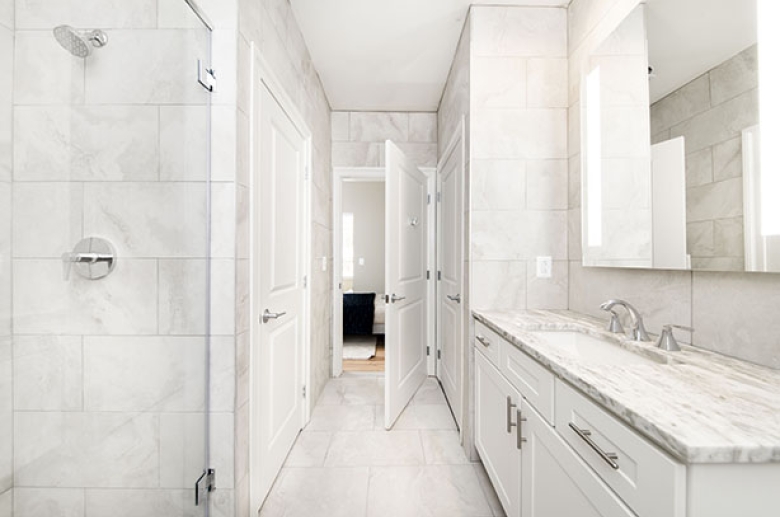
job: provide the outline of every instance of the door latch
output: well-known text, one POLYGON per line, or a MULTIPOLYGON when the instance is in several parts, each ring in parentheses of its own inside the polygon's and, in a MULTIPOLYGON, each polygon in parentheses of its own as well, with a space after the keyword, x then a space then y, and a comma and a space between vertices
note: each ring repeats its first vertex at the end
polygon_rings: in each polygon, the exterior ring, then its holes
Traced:
POLYGON ((201 498, 201 492, 206 494, 215 491, 215 470, 210 468, 204 471, 195 483, 195 505, 198 506, 206 498, 201 498))

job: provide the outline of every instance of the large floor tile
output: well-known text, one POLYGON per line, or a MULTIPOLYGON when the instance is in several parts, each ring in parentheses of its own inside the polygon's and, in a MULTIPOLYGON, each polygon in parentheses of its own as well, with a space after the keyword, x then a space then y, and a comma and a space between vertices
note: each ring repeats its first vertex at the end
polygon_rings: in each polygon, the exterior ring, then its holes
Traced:
POLYGON ((290 468, 284 469, 277 480, 260 512, 260 517, 313 517, 317 516, 340 517, 361 517, 365 516, 368 487, 368 468, 290 468))
POLYGON ((374 426, 374 406, 363 405, 359 406, 335 405, 320 405, 314 409, 309 423, 306 430, 311 431, 345 431, 372 430, 374 426))
POLYGON ((369 405, 382 404, 384 397, 384 384, 379 379, 372 377, 351 377, 343 379, 333 379, 326 386, 318 402, 319 405, 369 405))
POLYGON ((447 403, 438 381, 435 378, 429 377, 418 390, 412 400, 412 403, 417 404, 445 404, 447 403))
POLYGON ((319 431, 304 431, 298 437, 294 446, 286 459, 285 466, 290 467, 320 467, 324 465, 326 456, 331 440, 332 433, 319 431))
POLYGON ((456 466, 392 467, 371 467, 368 501, 368 517, 400 516, 409 517, 492 517, 491 509, 481 488, 476 473, 471 465, 456 466))
POLYGON ((455 430, 424 430, 419 432, 421 436, 425 458, 427 464, 443 464, 447 465, 462 464, 467 464, 469 461, 460 442, 459 433, 455 430))
POLYGON ((396 432, 378 431, 370 432, 339 432, 334 434, 325 461, 325 466, 332 467, 347 466, 412 465, 422 465, 424 461, 422 445, 419 433, 415 431, 400 431, 396 432))
POLYGON ((505 517, 505 512, 485 469, 481 462, 472 464, 480 484, 487 499, 494 516, 495 517, 505 517))
POLYGON ((455 424, 449 406, 440 404, 410 404, 399 417, 392 429, 396 430, 423 429, 456 429, 455 424))

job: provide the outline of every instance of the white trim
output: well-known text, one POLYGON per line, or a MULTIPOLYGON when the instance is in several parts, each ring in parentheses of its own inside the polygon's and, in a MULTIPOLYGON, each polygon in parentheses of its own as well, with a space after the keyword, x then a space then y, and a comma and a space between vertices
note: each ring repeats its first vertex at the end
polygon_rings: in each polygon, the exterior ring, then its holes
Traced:
MULTIPOLYGON (((255 125, 252 120, 255 104, 260 101, 256 97, 255 78, 259 78, 289 118, 304 139, 304 165, 308 171, 312 171, 312 132, 290 96, 285 91, 280 82, 258 50, 253 41, 250 45, 250 84, 251 100, 249 146, 250 176, 249 180, 250 198, 249 229, 250 235, 250 250, 254 250, 255 236, 261 233, 255 226, 255 208, 251 202, 254 185, 254 157, 255 125)), ((311 318, 312 252, 311 248, 312 222, 312 176, 308 173, 303 184, 304 225, 301 237, 303 254, 304 271, 308 280, 304 295, 304 376, 306 391, 301 429, 310 421, 313 401, 311 394, 314 379, 311 366, 312 346, 311 318)), ((253 443, 256 435, 253 428, 255 402, 252 398, 254 393, 254 376, 251 369, 254 362, 254 349, 253 344, 257 329, 253 321, 249 324, 249 363, 250 367, 249 382, 249 466, 249 499, 252 506, 261 504, 267 494, 254 494, 254 485, 253 476, 257 474, 258 467, 253 465, 253 458, 258 457, 254 450, 257 445, 253 443)), ((254 283, 251 251, 250 253, 250 275, 249 279, 250 315, 256 314, 253 287, 254 283)))

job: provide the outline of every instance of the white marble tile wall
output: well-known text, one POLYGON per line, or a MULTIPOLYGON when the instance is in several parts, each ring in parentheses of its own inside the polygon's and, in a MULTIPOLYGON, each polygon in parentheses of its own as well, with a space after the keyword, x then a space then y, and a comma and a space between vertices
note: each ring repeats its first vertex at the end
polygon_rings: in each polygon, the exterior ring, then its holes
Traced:
POLYGON ((470 211, 471 307, 492 309, 567 308, 568 255, 567 244, 567 93, 566 11, 562 9, 478 6, 471 9, 470 102, 470 211), (552 257, 552 279, 536 278, 536 260, 538 256, 552 257))
POLYGON ((334 167, 376 167, 384 165, 384 148, 386 140, 391 140, 396 144, 421 167, 435 167, 437 163, 437 113, 413 112, 358 112, 336 111, 331 113, 332 159, 334 167))
POLYGON ((753 45, 655 103, 651 107, 653 142, 659 142, 681 136, 685 137, 686 151, 686 164, 688 251, 692 258, 693 269, 744 271, 744 257, 741 130, 758 123, 758 87, 757 46, 753 45))
MULTIPOLYGON (((695 345, 774 368, 780 368, 780 355, 772 296, 780 290, 780 275, 764 274, 648 271, 624 269, 586 268, 581 266, 581 242, 579 185, 580 181, 579 87, 584 55, 600 40, 613 31, 640 2, 636 0, 573 0, 569 8, 569 221, 569 309, 600 316, 598 304, 608 297, 618 296, 636 302, 637 307, 648 315, 647 325, 650 332, 658 332, 664 323, 678 323, 692 326, 697 329, 692 339, 695 345)), ((692 108, 681 106, 678 114, 690 118, 692 108)), ((688 341, 690 337, 681 332, 682 339, 688 341)), ((702 87, 692 84, 691 88, 702 87)))

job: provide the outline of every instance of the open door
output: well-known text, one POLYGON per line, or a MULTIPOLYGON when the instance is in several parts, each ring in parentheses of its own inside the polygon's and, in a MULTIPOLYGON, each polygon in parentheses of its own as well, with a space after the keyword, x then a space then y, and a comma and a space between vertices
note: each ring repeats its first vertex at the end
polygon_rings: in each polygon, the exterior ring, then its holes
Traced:
POLYGON ((385 342, 386 351, 385 394, 385 427, 389 430, 427 376, 427 328, 426 324, 427 310, 427 177, 392 142, 386 141, 386 259, 385 268, 387 292, 385 342))
POLYGON ((461 425, 463 406, 463 347, 464 307, 465 303, 463 289, 463 242, 462 235, 464 207, 463 196, 463 184, 465 153, 464 138, 464 121, 444 152, 438 171, 440 185, 437 223, 439 228, 438 235, 438 258, 437 321, 440 356, 437 369, 438 376, 450 405, 457 424, 461 425))

